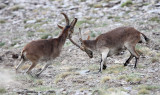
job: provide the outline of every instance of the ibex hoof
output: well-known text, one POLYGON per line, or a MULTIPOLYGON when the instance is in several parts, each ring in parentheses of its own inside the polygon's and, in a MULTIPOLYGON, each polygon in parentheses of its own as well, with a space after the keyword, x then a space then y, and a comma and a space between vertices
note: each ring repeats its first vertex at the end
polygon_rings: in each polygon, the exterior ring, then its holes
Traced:
POLYGON ((107 66, 105 65, 103 65, 103 70, 105 70, 107 66))
POLYGON ((37 74, 34 76, 39 77, 40 74, 37 74))
POLYGON ((129 64, 125 63, 124 66, 127 66, 129 64))
POLYGON ((134 69, 137 69, 136 65, 135 67, 134 65, 134 69))

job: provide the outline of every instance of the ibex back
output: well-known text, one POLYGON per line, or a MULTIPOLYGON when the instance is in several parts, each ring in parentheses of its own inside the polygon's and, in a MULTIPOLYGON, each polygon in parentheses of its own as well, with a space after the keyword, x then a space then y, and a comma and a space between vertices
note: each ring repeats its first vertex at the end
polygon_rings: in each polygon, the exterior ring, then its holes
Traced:
MULTIPOLYGON (((76 17, 71 23, 72 24, 69 24, 69 20, 66 14, 62 13, 62 16, 63 14, 66 20, 66 25, 67 26, 63 27, 59 25, 58 26, 58 27, 63 30, 62 31, 58 38, 40 40, 32 41, 26 45, 23 49, 21 53, 21 59, 22 59, 18 66, 16 68, 16 72, 20 67, 21 66, 23 65, 26 60, 27 59, 31 61, 32 63, 31 65, 26 72, 26 73, 30 74, 32 69, 35 67, 40 59, 48 60, 53 59, 57 57, 58 57, 65 42, 67 38, 73 31, 75 25, 77 21, 76 17)), ((46 64, 40 72, 35 75, 38 76, 52 63, 50 62, 48 63, 46 63, 46 64)))
POLYGON ((150 40, 145 36, 145 35, 134 28, 132 27, 120 27, 103 34, 102 34, 99 36, 94 40, 82 40, 81 36, 80 38, 81 46, 78 47, 84 48, 88 50, 96 50, 101 53, 101 59, 99 72, 102 72, 102 69, 106 69, 106 58, 114 54, 118 54, 124 47, 131 53, 131 55, 124 64, 124 66, 127 66, 132 58, 135 57, 135 64, 134 68, 138 67, 137 66, 137 62, 139 58, 139 54, 136 52, 135 48, 136 44, 140 41, 140 34, 144 37, 147 42, 150 40))

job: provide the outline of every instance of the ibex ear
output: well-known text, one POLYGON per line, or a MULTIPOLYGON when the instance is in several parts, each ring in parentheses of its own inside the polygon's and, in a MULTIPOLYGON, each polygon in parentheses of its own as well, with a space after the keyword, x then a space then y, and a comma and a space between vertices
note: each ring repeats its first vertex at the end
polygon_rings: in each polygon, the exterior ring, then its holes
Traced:
POLYGON ((88 36, 87 40, 90 40, 90 36, 88 36))
POLYGON ((65 28, 63 27, 58 24, 56 25, 61 29, 65 28))

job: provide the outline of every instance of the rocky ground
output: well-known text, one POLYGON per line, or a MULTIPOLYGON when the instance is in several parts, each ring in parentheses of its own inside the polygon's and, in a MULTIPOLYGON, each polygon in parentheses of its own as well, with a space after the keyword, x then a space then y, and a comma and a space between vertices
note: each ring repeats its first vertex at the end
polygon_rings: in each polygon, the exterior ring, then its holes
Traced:
MULTIPOLYGON (((39 95, 46 95, 47 91, 53 91, 49 93, 52 95, 141 95, 145 94, 152 95, 160 95, 160 50, 160 1, 158 0, 110 0, 1 0, 0 3, 0 81, 0 94, 9 95, 17 95, 17 92, 21 92, 25 90, 34 91, 39 93, 39 95), (123 68, 123 64, 129 56, 128 50, 120 54, 122 55, 109 57, 107 61, 107 69, 102 72, 104 73, 95 73, 99 70, 100 54, 94 51, 94 58, 90 59, 87 55, 75 46, 68 40, 66 42, 61 53, 60 57, 56 58, 51 66, 45 71, 41 74, 39 78, 28 76, 23 73, 30 66, 30 62, 26 62, 26 64, 21 68, 19 73, 15 74, 15 66, 21 61, 15 57, 17 57, 24 46, 29 42, 33 40, 40 39, 45 39, 54 37, 58 36, 61 31, 57 28, 57 24, 61 24, 64 25, 65 23, 64 17, 59 13, 65 12, 71 20, 75 17, 78 19, 73 36, 73 38, 76 42, 78 39, 78 27, 82 28, 83 35, 83 39, 86 39, 86 36, 90 35, 92 39, 103 33, 120 26, 130 26, 134 27, 138 30, 145 34, 151 40, 149 44, 137 44, 136 49, 140 52, 141 56, 138 63, 138 68, 136 69, 133 68, 135 59, 133 60, 129 66, 123 68)), ((33 75, 43 66, 45 62, 40 62, 33 71, 33 75)))

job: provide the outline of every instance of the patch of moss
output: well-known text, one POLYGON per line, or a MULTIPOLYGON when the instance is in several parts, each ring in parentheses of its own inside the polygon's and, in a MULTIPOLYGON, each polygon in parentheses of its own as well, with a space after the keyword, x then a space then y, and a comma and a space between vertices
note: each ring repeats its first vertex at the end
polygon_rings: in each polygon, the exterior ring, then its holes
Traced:
POLYGON ((21 9, 25 8, 19 5, 16 5, 10 8, 11 11, 19 11, 17 10, 21 9))
POLYGON ((34 32, 30 31, 28 33, 27 31, 27 36, 30 37, 34 36, 34 32))
POLYGON ((38 86, 31 88, 32 90, 39 91, 45 91, 54 90, 52 87, 48 86, 38 86))
POLYGON ((91 33, 91 37, 96 37, 96 35, 92 30, 91 33))
POLYGON ((0 47, 4 46, 5 44, 5 42, 0 42, 0 47))
POLYGON ((96 4, 95 3, 94 8, 103 8, 102 4, 96 4))
POLYGON ((120 17, 116 16, 108 16, 108 19, 115 19, 113 20, 117 22, 120 21, 120 17))
POLYGON ((79 20, 81 21, 77 21, 76 26, 78 26, 78 27, 82 25, 83 24, 87 23, 88 24, 92 24, 93 22, 89 20, 79 20))
POLYGON ((0 23, 3 24, 7 21, 3 19, 0 19, 0 23))
POLYGON ((126 2, 122 3, 121 7, 128 6, 132 5, 133 4, 131 0, 127 0, 126 2))
POLYGON ((7 92, 5 88, 1 87, 0 88, 0 93, 6 93, 7 92))
POLYGON ((45 34, 41 36, 41 39, 47 39, 50 35, 52 38, 52 34, 45 34))
POLYGON ((155 21, 154 22, 160 23, 160 18, 158 17, 153 17, 149 20, 151 21, 155 21))

